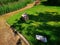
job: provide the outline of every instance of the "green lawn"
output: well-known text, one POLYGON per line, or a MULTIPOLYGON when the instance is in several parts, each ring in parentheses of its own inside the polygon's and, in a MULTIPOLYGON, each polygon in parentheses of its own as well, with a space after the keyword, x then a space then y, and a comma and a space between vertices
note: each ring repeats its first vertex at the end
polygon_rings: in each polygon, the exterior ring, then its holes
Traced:
POLYGON ((40 5, 36 6, 35 6, 31 8, 24 11, 18 13, 8 19, 7 22, 12 26, 23 35, 24 35, 25 38, 29 41, 31 45, 59 45, 60 43, 60 7, 53 6, 49 6, 40 5), (38 34, 39 34, 47 37, 48 41, 47 43, 39 42, 41 41, 36 40, 35 35, 38 34), (20 19, 21 15, 25 12, 28 14, 29 18, 30 19, 26 22, 21 21, 20 19))

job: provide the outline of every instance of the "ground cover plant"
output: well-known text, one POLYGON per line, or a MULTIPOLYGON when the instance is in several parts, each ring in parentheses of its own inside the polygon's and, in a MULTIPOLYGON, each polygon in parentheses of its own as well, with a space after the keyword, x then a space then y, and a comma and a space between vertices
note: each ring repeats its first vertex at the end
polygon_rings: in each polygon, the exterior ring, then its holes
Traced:
POLYGON ((29 0, 0 0, 0 15, 13 11, 20 9, 24 7, 28 4, 34 1, 34 0, 33 1, 29 0), (12 1, 13 1, 13 2, 12 3, 12 1), (6 3, 8 4, 5 4, 6 3))
POLYGON ((18 1, 20 0, 0 0, 0 5, 7 4, 13 2, 18 1))
POLYGON ((59 10, 60 12, 60 7, 53 6, 49 6, 39 5, 37 6, 35 6, 31 8, 24 11, 20 12, 15 15, 11 17, 7 20, 8 24, 9 24, 19 32, 28 40, 31 45, 59 45, 60 43, 60 14, 59 10), (44 43, 39 41, 35 38, 36 34, 42 35, 47 37, 48 42, 46 43, 44 43), (20 20, 21 16, 25 11, 28 15, 29 16, 29 20, 26 22, 20 20))

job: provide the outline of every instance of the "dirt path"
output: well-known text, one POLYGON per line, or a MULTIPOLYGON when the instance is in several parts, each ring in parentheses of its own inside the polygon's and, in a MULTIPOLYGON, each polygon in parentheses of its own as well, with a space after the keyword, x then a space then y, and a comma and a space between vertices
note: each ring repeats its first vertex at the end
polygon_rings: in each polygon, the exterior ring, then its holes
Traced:
POLYGON ((6 20, 6 19, 15 14, 19 12, 27 9, 33 7, 34 3, 30 4, 29 3, 26 7, 16 11, 5 14, 1 16, 0 17, 0 45, 18 45, 20 41, 21 38, 22 45, 30 45, 26 43, 28 42, 24 42, 27 41, 23 36, 20 35, 22 34, 17 35, 19 34, 16 35, 11 28, 7 25, 6 20), (23 37, 23 38, 22 39, 22 37, 23 37))
POLYGON ((6 19, 13 15, 18 13, 19 12, 23 11, 32 7, 33 7, 34 3, 30 4, 29 4, 25 7, 16 11, 11 12, 3 15, 1 16, 0 17, 1 20, 1 17, 5 19, 6 19))

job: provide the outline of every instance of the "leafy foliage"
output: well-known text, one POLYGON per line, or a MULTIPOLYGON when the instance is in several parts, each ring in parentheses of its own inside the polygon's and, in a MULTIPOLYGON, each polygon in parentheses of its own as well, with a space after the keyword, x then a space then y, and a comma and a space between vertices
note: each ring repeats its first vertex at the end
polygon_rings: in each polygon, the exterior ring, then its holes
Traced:
POLYGON ((60 5, 60 0, 48 0, 48 4, 49 3, 52 5, 60 5))
POLYGON ((59 45, 60 43, 60 33, 59 35, 60 31, 59 32, 60 28, 60 19, 59 21, 60 17, 60 13, 59 15, 60 11, 59 13, 60 9, 60 7, 48 6, 47 6, 40 5, 36 6, 30 9, 28 9, 17 14, 16 15, 9 18, 8 21, 9 24, 23 35, 24 35, 26 39, 30 42, 31 45, 38 45, 36 44, 41 45, 59 45), (36 37, 36 34, 42 35, 47 37, 48 41, 47 43, 39 42, 41 41, 36 40, 35 35, 36 37), (30 19, 26 22, 20 20, 22 13, 23 13, 26 12, 28 14, 29 18, 30 19), (12 20, 13 19, 15 20, 12 20))
MULTIPOLYGON (((8 2, 8 4, 0 5, 0 15, 3 14, 16 10, 17 10, 24 7, 29 3, 34 2, 30 0, 19 0, 19 1, 11 3, 8 2)), ((6 0, 4 1, 0 0, 1 1, 4 3, 5 2, 10 1, 12 0, 6 0)), ((15 1, 17 0, 13 0, 11 1, 15 1)))
POLYGON ((19 0, 0 0, 0 5, 6 4, 17 1, 19 0))

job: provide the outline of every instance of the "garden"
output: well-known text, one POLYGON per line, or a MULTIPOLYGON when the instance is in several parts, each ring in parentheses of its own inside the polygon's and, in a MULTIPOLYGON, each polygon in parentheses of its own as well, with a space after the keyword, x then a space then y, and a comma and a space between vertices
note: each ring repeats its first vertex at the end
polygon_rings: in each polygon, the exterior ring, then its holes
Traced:
MULTIPOLYGON (((41 1, 39 5, 35 5, 31 8, 27 9, 17 13, 18 14, 15 14, 8 18, 6 21, 9 25, 15 29, 16 29, 16 31, 20 33, 27 39, 30 44, 31 45, 59 45, 60 43, 60 1, 58 0, 52 1, 54 0, 41 0, 41 1), (40 41, 36 39, 36 35, 41 35, 46 37, 47 38, 47 42, 45 43, 40 41), (21 20, 22 14, 25 14, 23 13, 27 13, 29 20, 23 21, 21 20)), ((8 13, 14 11, 18 10, 25 7, 26 6, 28 5, 26 4, 32 3, 36 0, 0 0, 0 15, 8 13)))
POLYGON ((60 43, 60 38, 59 40, 60 36, 60 30, 59 32, 60 28, 60 7, 58 6, 48 6, 41 4, 36 6, 35 6, 31 8, 18 13, 13 16, 12 16, 7 20, 8 24, 9 24, 19 32, 29 41, 30 45, 59 45, 60 43), (41 42, 36 39, 36 35, 42 35, 47 37, 47 43, 45 43, 41 42), (28 22, 21 21, 21 19, 20 19, 22 14, 26 12, 28 14, 29 20, 26 21, 28 22))

